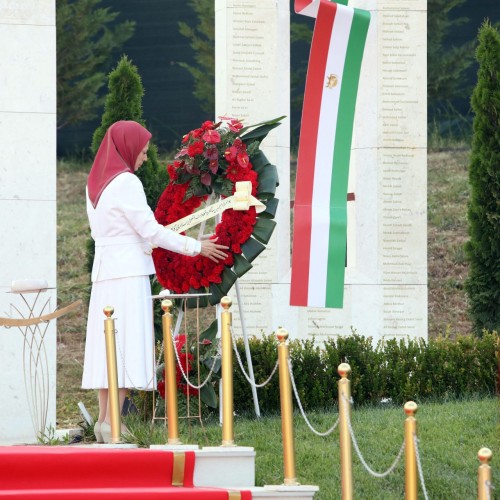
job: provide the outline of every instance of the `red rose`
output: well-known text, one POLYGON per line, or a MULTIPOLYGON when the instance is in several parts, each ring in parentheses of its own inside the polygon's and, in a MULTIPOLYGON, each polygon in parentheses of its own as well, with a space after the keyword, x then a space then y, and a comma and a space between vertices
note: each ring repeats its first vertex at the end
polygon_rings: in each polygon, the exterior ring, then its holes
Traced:
POLYGON ((164 400, 165 398, 165 384, 164 380, 160 380, 157 385, 157 389, 160 395, 164 400))

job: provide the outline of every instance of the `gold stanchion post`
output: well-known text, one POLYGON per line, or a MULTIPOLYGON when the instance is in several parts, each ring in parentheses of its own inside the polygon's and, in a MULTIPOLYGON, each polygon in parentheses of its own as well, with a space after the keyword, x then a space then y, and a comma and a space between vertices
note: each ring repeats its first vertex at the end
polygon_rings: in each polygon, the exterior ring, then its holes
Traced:
POLYGON ((415 442, 414 440, 417 435, 417 422, 414 416, 418 409, 417 403, 410 401, 404 405, 404 411, 407 416, 405 423, 405 500, 418 500, 417 466, 415 442))
POLYGON ((351 392, 350 381, 347 377, 350 375, 351 371, 350 365, 346 363, 341 363, 338 367, 338 373, 341 377, 338 383, 339 417, 340 449, 341 471, 341 478, 342 500, 352 500, 353 496, 352 461, 351 438, 349 429, 348 418, 350 418, 351 410, 350 402, 351 400, 351 392))
POLYGON ((277 338, 280 343, 278 347, 279 378, 282 432, 283 445, 284 467, 284 486, 290 486, 298 485, 296 475, 293 418, 292 392, 288 361, 289 357, 289 348, 286 342, 289 336, 287 329, 281 328, 277 330, 277 338))
POLYGON ((492 453, 490 449, 486 448, 481 448, 478 453, 478 458, 481 464, 478 468, 478 500, 489 500, 491 497, 491 468, 489 464, 492 458, 492 453))
POLYGON ((177 389, 176 372, 176 363, 173 343, 171 334, 172 324, 172 315, 170 311, 173 306, 172 301, 167 299, 161 302, 161 307, 164 312, 162 316, 163 340, 165 371, 165 385, 166 395, 165 399, 166 407, 166 412, 168 424, 168 444, 182 444, 179 438, 178 423, 177 389))
POLYGON ((234 414, 233 391, 233 366, 231 329, 232 321, 232 314, 229 310, 232 304, 231 299, 226 296, 221 299, 220 304, 224 310, 221 314, 221 331, 222 353, 222 365, 221 369, 222 381, 222 415, 223 419, 222 426, 222 446, 235 446, 234 440, 233 421, 234 414))
POLYGON ((106 352, 106 356, 108 383, 108 398, 110 411, 111 429, 111 439, 112 443, 120 443, 121 429, 121 419, 119 403, 117 367, 116 349, 115 336, 115 325, 112 316, 114 312, 114 308, 110 306, 106 306, 103 310, 106 317, 104 324, 106 352))

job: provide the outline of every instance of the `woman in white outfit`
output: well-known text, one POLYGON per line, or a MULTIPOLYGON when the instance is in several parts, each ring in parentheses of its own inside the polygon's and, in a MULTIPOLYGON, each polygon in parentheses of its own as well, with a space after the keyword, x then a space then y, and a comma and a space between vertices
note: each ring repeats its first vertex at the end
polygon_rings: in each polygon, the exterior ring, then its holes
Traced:
POLYGON ((119 398, 121 410, 128 388, 152 390, 156 385, 153 361, 152 305, 149 276, 155 272, 151 255, 153 246, 157 246, 186 255, 194 256, 200 254, 215 261, 226 258, 224 251, 227 247, 216 244, 215 240, 200 241, 177 234, 157 223, 147 201, 141 182, 134 173, 146 159, 151 133, 134 121, 118 121, 109 128, 98 151, 87 181, 87 211, 92 237, 95 242, 95 254, 92 272, 92 288, 89 307, 82 389, 99 389, 99 417, 94 429, 98 442, 110 441, 110 422, 104 330, 104 306, 112 305, 115 312, 119 398))

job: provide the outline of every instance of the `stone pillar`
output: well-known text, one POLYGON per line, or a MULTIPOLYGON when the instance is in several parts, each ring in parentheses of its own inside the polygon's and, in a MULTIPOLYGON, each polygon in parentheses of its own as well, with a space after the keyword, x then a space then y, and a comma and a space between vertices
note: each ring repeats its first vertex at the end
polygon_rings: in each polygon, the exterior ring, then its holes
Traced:
MULTIPOLYGON (((288 0, 215 0, 216 53, 216 116, 225 115, 243 119, 246 126, 285 115, 286 119, 265 138, 262 149, 270 161, 277 166, 280 184, 276 196, 280 200, 276 216, 277 226, 267 248, 253 263, 254 267, 239 280, 245 323, 250 334, 262 330, 271 332, 274 320, 289 309, 281 307, 288 299, 290 276, 290 168, 289 134, 290 96, 290 60, 289 27, 290 13, 288 0)), ((235 332, 242 332, 238 307, 233 307, 235 332)), ((237 303, 233 289, 230 293, 232 299, 237 303)))
MULTIPOLYGON (((18 318, 28 310, 19 294, 10 294, 11 281, 23 279, 45 279, 51 289, 41 296, 38 303, 42 305, 50 298, 50 311, 35 307, 34 315, 51 312, 56 308, 56 47, 55 0, 3 0, 0 4, 0 72, 2 84, 0 95, 0 134, 2 146, 0 150, 0 230, 2 237, 2 264, 0 268, 0 316, 18 318)), ((23 379, 23 337, 16 328, 7 329, 0 327, 0 365, 2 369, 0 380, 0 444, 32 442, 36 440, 23 379)), ((51 323, 45 335, 45 343, 50 384, 47 388, 49 396, 48 425, 55 427, 56 343, 55 323, 51 323)), ((34 294, 25 296, 30 303, 34 294)))

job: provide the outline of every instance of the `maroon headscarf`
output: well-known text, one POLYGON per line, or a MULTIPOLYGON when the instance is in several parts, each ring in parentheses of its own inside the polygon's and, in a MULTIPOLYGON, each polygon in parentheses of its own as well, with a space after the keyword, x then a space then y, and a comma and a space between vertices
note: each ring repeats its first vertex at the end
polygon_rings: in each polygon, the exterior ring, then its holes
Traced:
POLYGON ((152 135, 148 130, 138 123, 133 121, 118 121, 109 127, 97 152, 95 159, 87 180, 88 192, 90 200, 94 208, 97 206, 100 196, 107 185, 118 175, 124 172, 134 172, 135 163, 139 154, 150 139, 152 135))

